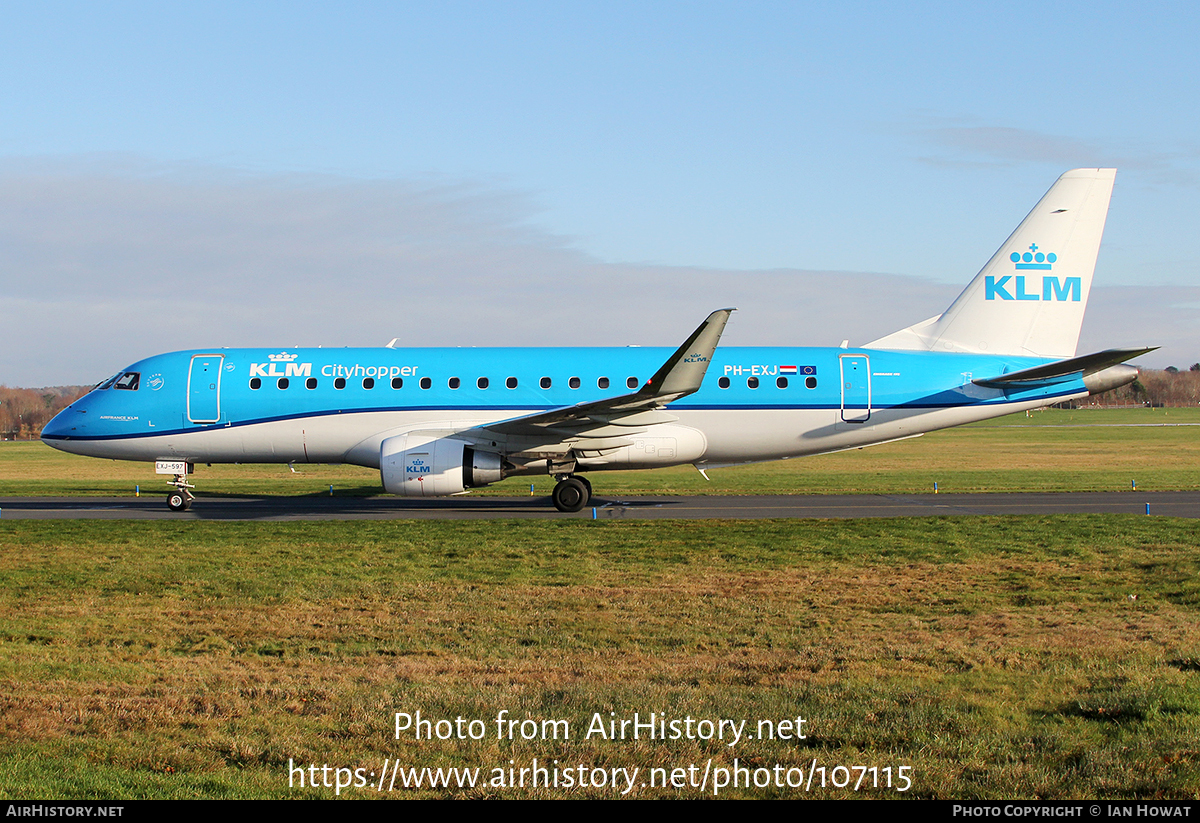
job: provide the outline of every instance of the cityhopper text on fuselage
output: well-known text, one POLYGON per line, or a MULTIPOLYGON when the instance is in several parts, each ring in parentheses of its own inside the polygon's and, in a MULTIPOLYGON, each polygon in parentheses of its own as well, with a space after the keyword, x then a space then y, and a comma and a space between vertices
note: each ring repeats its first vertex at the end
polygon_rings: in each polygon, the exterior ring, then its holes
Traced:
POLYGON ((1123 362, 1152 349, 1113 349, 1077 357, 1076 349, 1115 176, 1113 169, 1080 169, 1064 173, 955 301, 935 317, 856 348, 718 347, 732 308, 713 311, 678 349, 635 348, 205 349, 158 355, 132 364, 65 409, 46 426, 41 438, 56 449, 98 457, 156 462, 157 472, 171 476, 170 508, 186 510, 193 498, 188 476, 194 464, 216 462, 349 463, 378 469, 386 492, 406 497, 453 495, 516 475, 554 475, 553 504, 562 511, 578 511, 591 500, 591 472, 692 464, 701 469, 824 453, 913 437, 931 431, 1088 396, 1130 382, 1138 372, 1123 362))

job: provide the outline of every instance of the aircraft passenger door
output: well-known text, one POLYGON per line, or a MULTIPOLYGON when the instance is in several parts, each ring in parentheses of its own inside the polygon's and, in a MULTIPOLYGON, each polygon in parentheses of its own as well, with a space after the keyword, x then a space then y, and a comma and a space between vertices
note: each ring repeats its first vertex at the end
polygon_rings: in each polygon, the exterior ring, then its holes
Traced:
POLYGON ((864 355, 842 355, 839 357, 841 376, 841 419, 846 422, 855 423, 863 423, 869 420, 871 412, 871 393, 869 359, 864 355))
POLYGON ((188 420, 195 423, 216 423, 220 418, 220 382, 224 355, 196 355, 192 357, 189 373, 188 386, 188 420))

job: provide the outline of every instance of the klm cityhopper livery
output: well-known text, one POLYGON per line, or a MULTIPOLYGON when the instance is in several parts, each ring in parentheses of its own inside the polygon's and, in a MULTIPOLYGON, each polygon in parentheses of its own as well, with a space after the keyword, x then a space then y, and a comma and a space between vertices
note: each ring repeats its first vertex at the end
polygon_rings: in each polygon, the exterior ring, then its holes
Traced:
POLYGON ((405 497, 453 495, 516 475, 555 475, 554 505, 563 512, 579 511, 592 497, 587 472, 693 464, 700 469, 832 452, 918 436, 926 432, 1088 396, 1131 382, 1138 371, 1122 362, 1153 349, 1125 349, 1075 356, 1115 175, 1113 169, 1079 169, 1062 176, 945 313, 857 348, 717 348, 732 309, 715 310, 676 351, 649 348, 347 349, 205 349, 160 355, 134 363, 61 412, 42 432, 44 442, 68 452, 105 458, 156 461, 158 473, 173 475, 169 507, 184 511, 193 499, 187 476, 196 462, 348 463, 379 469, 385 491, 405 497))

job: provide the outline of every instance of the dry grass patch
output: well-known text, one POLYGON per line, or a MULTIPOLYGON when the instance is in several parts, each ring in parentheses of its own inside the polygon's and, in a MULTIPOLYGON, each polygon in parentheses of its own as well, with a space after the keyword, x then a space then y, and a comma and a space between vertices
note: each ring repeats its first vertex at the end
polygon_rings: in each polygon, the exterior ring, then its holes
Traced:
MULTIPOLYGON (((288 787, 287 761, 376 768, 388 757, 418 766, 483 767, 540 760, 646 768, 694 763, 825 764, 911 765, 918 796, 973 797, 1186 796, 1200 789, 1195 740, 1200 732, 1200 622, 1196 618, 1200 543, 1194 522, 1130 517, 1058 517, 850 521, 648 523, 0 524, 0 762, 0 794, 7 796, 309 796, 314 790, 288 787), (805 741, 611 741, 581 738, 593 713, 634 713, 750 720, 806 716, 810 735, 805 741), (566 719, 577 732, 570 740, 482 741, 393 739, 392 714, 418 710, 428 717, 566 719)), ((696 791, 637 788, 636 796, 694 796, 696 791)), ((728 794, 796 796, 788 789, 742 789, 728 794)), ((538 795, 504 789, 498 797, 538 795)), ((581 793, 611 798, 611 788, 581 793)))

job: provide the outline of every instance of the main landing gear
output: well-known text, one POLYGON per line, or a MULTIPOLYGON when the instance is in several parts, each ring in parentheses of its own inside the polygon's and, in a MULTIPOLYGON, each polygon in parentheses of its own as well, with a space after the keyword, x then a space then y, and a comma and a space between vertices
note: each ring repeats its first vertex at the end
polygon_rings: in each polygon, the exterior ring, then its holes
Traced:
POLYGON ((567 475, 561 476, 552 493, 552 500, 555 506, 559 511, 567 513, 580 511, 590 502, 592 495, 592 488, 590 482, 585 478, 567 475))
POLYGON ((189 509, 194 497, 190 490, 194 488, 193 484, 188 483, 185 475, 175 474, 173 480, 168 482, 176 489, 167 495, 167 505, 172 511, 181 512, 189 509))

